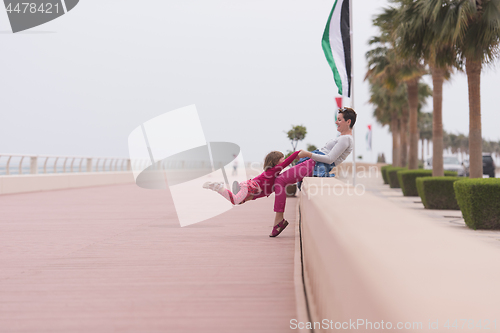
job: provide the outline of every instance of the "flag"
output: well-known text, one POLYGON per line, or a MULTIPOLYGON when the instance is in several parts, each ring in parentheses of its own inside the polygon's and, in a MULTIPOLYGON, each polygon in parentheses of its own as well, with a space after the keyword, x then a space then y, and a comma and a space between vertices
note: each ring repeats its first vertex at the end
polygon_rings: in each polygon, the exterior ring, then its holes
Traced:
MULTIPOLYGON (((339 97, 335 97, 336 102, 338 107, 338 109, 342 109, 342 98, 341 96, 339 97)), ((334 117, 336 123, 337 120, 337 116, 338 112, 336 110, 335 112, 335 116, 334 117)))
POLYGON ((370 151, 372 150, 372 132, 371 125, 368 125, 368 131, 366 136, 367 150, 370 151))
POLYGON ((342 107, 342 97, 335 97, 336 102, 339 109, 343 108, 342 107))
POLYGON ((339 95, 350 97, 351 93, 351 49, 350 26, 350 15, 349 0, 335 0, 334 4, 326 25, 322 40, 322 45, 327 61, 333 72, 334 80, 338 88, 339 95))

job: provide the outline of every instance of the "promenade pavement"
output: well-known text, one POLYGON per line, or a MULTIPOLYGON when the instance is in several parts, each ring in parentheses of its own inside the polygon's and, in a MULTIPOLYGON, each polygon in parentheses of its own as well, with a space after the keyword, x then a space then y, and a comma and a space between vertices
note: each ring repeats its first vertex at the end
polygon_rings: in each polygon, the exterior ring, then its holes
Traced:
MULTIPOLYGON (((0 333, 29 332, 65 332, 163 332, 288 332, 290 319, 297 318, 293 274, 295 237, 293 224, 277 238, 269 238, 273 220, 273 196, 244 204, 210 220, 182 228, 178 224, 172 201, 168 191, 144 190, 132 184, 0 196, 0 333)), ((294 221, 296 198, 287 201, 287 218, 294 221)))
MULTIPOLYGON (((383 183, 383 179, 380 173, 376 174, 373 173, 368 175, 370 177, 362 177, 357 179, 356 183, 364 186, 366 191, 390 201, 397 205, 406 209, 406 214, 415 214, 423 219, 429 219, 451 230, 455 230, 471 237, 478 238, 490 243, 496 247, 500 244, 500 231, 496 230, 473 230, 467 227, 463 218, 460 210, 443 210, 425 209, 425 208, 419 196, 404 197, 401 189, 397 188, 391 188, 383 183)), ((352 183, 352 176, 350 173, 347 177, 339 178, 345 181, 349 181, 352 183)))

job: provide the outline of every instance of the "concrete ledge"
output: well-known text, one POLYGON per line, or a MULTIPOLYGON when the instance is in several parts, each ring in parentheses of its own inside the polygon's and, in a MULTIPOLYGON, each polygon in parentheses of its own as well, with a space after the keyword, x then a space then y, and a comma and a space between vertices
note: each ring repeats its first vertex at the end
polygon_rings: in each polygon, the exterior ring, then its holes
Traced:
MULTIPOLYGON (((295 229, 295 241, 294 264, 294 279, 295 293, 297 317, 296 318, 298 322, 304 323, 309 321, 309 318, 307 306, 307 301, 305 297, 305 292, 303 278, 302 253, 300 229, 300 197, 297 202, 295 214, 295 221, 294 225, 295 229)), ((297 328, 297 332, 304 333, 309 333, 312 331, 304 327, 299 327, 301 328, 297 328)))
MULTIPOLYGON (((376 172, 380 172, 380 168, 388 164, 384 163, 374 163, 360 162, 356 162, 356 170, 358 173, 363 172, 367 174, 376 172)), ((332 169, 332 173, 339 174, 343 173, 350 174, 352 173, 353 166, 353 162, 344 162, 337 166, 332 169)))
POLYGON ((8 194, 28 192, 46 191, 51 190, 86 187, 108 185, 117 184, 134 183, 134 178, 132 172, 128 171, 120 172, 93 172, 77 173, 43 174, 18 175, 0 176, 0 194, 8 194))
MULTIPOLYGON (((396 205, 390 201, 367 192, 357 196, 353 188, 335 179, 305 178, 300 200, 304 272, 308 303, 313 321, 320 322, 325 319, 343 323, 362 321, 391 323, 393 330, 398 323, 421 323, 422 327, 412 327, 411 331, 429 331, 429 325, 438 325, 438 331, 443 331, 447 319, 451 326, 456 319, 461 327, 460 319, 474 320, 474 326, 468 332, 485 332, 475 325, 488 319, 493 330, 493 319, 499 327, 498 309, 500 305, 500 264, 498 260, 500 245, 475 237, 462 227, 450 228, 405 208, 396 205)), ((359 326, 356 331, 371 331, 369 327, 359 326)), ((315 332, 330 331, 316 328, 315 332)))

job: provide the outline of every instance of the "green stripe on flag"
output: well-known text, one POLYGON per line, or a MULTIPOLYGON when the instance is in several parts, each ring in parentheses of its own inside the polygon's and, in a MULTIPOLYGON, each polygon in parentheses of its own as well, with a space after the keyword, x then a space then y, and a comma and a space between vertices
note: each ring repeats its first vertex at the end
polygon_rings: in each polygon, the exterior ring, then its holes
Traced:
POLYGON ((334 60, 331 47, 329 35, 330 35, 330 24, 332 16, 338 2, 338 0, 335 0, 333 7, 328 19, 323 36, 322 41, 322 47, 324 51, 326 59, 330 66, 333 72, 335 82, 338 88, 338 93, 342 96, 342 81, 334 60))

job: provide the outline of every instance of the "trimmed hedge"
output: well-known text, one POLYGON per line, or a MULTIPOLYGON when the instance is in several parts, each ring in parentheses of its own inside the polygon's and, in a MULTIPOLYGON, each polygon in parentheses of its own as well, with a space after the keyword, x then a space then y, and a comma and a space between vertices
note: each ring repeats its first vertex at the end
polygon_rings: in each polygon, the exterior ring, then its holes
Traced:
POLYGON ((393 167, 390 165, 385 165, 380 168, 382 175, 382 179, 383 177, 384 184, 389 184, 389 181, 387 173, 387 169, 393 167))
MULTIPOLYGON (((404 196, 419 196, 417 189, 416 182, 416 178, 421 177, 432 177, 432 170, 415 169, 417 170, 405 170, 397 172, 397 177, 404 196)), ((457 172, 448 171, 444 171, 444 175, 446 176, 457 177, 457 172)))
POLYGON ((500 179, 493 178, 464 179, 454 183, 454 188, 458 204, 462 212, 466 225, 473 229, 500 229, 500 179))
POLYGON ((455 177, 445 176, 443 177, 420 177, 416 178, 416 184, 418 192, 423 204, 426 209, 445 209, 456 210, 460 209, 457 202, 453 183, 464 178, 460 177, 455 177))
POLYGON ((387 172, 390 188, 400 188, 399 179, 398 181, 397 173, 398 171, 407 170, 407 168, 399 167, 391 167, 389 168, 388 168, 386 172, 387 172))

